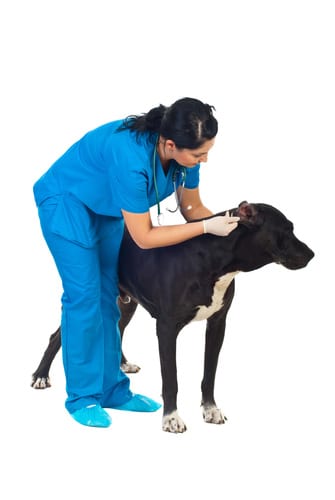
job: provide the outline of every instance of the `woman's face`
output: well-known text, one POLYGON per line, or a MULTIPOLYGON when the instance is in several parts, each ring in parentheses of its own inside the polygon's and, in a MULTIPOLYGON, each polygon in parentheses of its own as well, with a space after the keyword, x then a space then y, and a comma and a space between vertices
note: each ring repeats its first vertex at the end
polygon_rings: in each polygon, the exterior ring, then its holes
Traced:
POLYGON ((177 149, 173 142, 172 154, 172 158, 179 164, 185 167, 191 168, 200 163, 207 162, 209 150, 213 147, 215 141, 215 137, 213 139, 205 141, 202 146, 196 149, 187 149, 185 148, 181 149, 177 149))

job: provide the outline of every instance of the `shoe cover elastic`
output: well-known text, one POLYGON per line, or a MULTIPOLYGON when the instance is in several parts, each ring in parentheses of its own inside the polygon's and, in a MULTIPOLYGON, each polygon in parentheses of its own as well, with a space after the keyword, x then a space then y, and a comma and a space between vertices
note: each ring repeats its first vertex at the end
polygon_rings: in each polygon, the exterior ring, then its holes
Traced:
POLYGON ((119 406, 112 407, 115 409, 128 411, 141 412, 153 412, 158 410, 162 405, 151 399, 145 396, 138 394, 133 394, 131 399, 125 403, 119 406))
POLYGON ((76 421, 83 425, 94 427, 108 427, 111 425, 112 421, 110 416, 100 405, 96 404, 97 405, 90 405, 81 409, 77 410, 73 413, 70 414, 76 421))

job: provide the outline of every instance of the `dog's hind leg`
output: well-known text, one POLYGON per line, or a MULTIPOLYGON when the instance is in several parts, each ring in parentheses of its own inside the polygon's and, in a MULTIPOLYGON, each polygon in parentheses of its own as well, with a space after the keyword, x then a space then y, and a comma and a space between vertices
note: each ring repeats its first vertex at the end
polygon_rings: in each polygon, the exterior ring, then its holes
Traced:
POLYGON ((49 375, 50 367, 55 357, 61 346, 61 341, 60 326, 50 337, 48 346, 46 350, 38 367, 32 376, 31 386, 36 389, 43 389, 47 388, 51 386, 49 375))
MULTIPOLYGON (((118 304, 121 314, 119 322, 119 327, 121 338, 121 346, 125 329, 131 320, 137 308, 138 304, 135 300, 126 294, 120 291, 120 295, 118 299, 118 304)), ((140 367, 135 364, 129 363, 124 354, 122 349, 121 358, 121 369, 126 373, 135 373, 139 371, 140 367)))
MULTIPOLYGON (((37 369, 35 371, 32 376, 31 387, 38 389, 44 389, 50 387, 51 385, 49 374, 51 365, 57 353, 61 347, 61 327, 59 327, 50 337, 48 346, 37 369)), ((125 294, 120 293, 120 296, 118 302, 121 314, 119 322, 119 327, 122 341, 124 330, 132 318, 138 305, 136 301, 135 301, 125 294)), ((122 362, 121 367, 125 372, 132 373, 138 372, 141 369, 136 365, 128 363, 122 351, 122 362)))

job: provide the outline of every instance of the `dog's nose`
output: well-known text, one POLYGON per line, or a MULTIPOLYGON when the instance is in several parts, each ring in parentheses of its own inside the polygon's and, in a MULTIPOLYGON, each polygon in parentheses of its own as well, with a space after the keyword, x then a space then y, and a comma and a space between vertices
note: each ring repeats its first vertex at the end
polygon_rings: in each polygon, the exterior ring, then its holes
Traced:
POLYGON ((308 262, 313 258, 314 258, 315 254, 311 249, 309 249, 309 253, 308 262))

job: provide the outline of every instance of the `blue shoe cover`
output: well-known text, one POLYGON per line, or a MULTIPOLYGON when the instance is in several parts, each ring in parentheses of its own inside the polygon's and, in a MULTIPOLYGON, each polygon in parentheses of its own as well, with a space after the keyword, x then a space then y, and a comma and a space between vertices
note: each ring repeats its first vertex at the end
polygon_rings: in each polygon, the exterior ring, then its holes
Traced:
POLYGON ((76 421, 83 425, 94 427, 109 427, 112 422, 110 415, 98 404, 90 405, 75 411, 71 415, 76 421))
POLYGON ((141 412, 153 412, 158 410, 162 405, 151 399, 145 396, 137 394, 133 394, 131 399, 125 403, 119 406, 112 407, 115 409, 128 411, 141 412))

